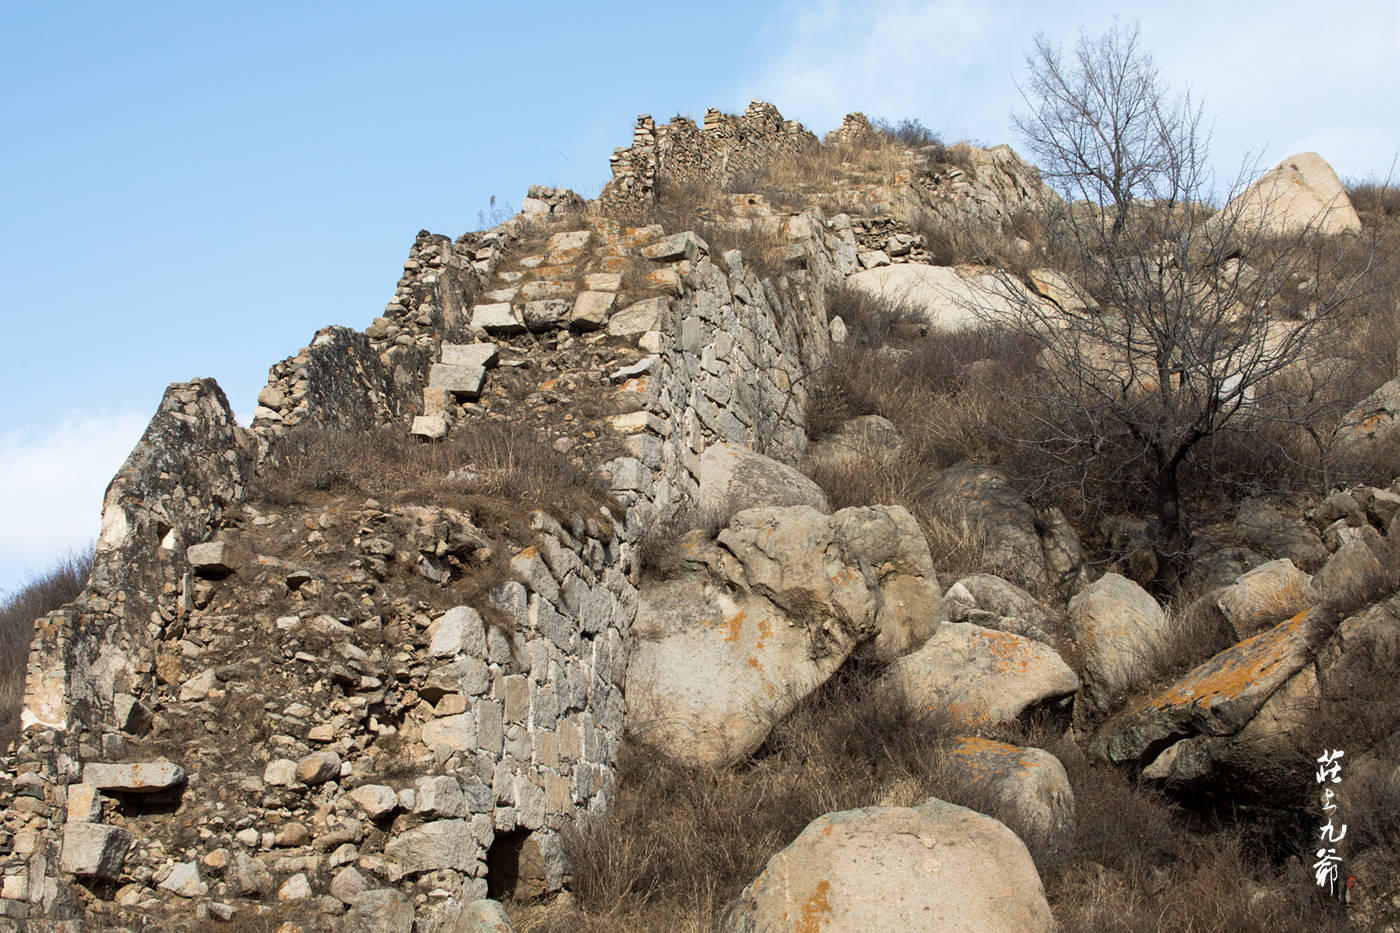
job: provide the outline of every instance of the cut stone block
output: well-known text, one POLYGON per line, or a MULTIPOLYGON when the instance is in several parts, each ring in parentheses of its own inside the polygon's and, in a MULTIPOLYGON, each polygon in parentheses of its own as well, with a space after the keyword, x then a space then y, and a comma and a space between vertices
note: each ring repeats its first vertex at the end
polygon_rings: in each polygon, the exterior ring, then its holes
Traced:
POLYGON ((439 414, 415 416, 411 426, 411 434, 431 440, 440 440, 448 434, 448 423, 445 415, 439 414))
POLYGON ((538 332, 556 329, 562 326, 568 317, 570 306, 569 302, 563 299, 551 298, 527 302, 523 309, 523 317, 526 327, 533 332, 538 332))
POLYGON ((186 557, 195 573, 200 576, 223 576, 234 572, 243 564, 245 556, 240 550, 225 542, 207 542, 194 545, 186 549, 186 557))
POLYGON ((583 291, 577 298, 570 313, 570 325, 575 331, 596 331, 606 325, 617 295, 611 292, 592 291, 583 291))
POLYGON ((641 250, 641 254, 648 259, 659 261, 695 260, 701 255, 707 255, 710 247, 702 238, 692 231, 687 231, 665 237, 656 243, 641 250))
POLYGON ((631 336, 657 330, 662 316, 669 308, 669 300, 660 296, 636 302, 613 314, 608 321, 607 330, 610 335, 619 336, 631 336))
POLYGON ((185 781, 187 775, 183 767, 167 761, 136 763, 90 763, 83 768, 83 782, 94 786, 101 791, 113 791, 131 793, 154 793, 168 790, 185 781))
POLYGON ((424 415, 447 415, 454 407, 451 393, 446 389, 438 387, 424 389, 424 415))
POLYGON ((443 344, 441 348, 441 362, 447 364, 484 367, 488 368, 494 365, 498 358, 498 348, 496 344, 488 342, 465 344, 443 344))
POLYGON ((592 235, 590 230, 580 230, 557 233, 550 237, 547 243, 546 248, 549 264, 557 264, 571 262, 578 258, 590 243, 592 235))
POLYGON ((474 306, 470 327, 493 334, 517 334, 524 331, 524 326, 516 318, 509 303, 493 303, 474 306))
POLYGON ((428 387, 445 389, 454 395, 473 400, 479 397, 480 391, 485 378, 485 369, 481 366, 444 363, 433 363, 430 368, 428 387))
POLYGON ((133 834, 119 827, 88 822, 66 824, 63 829, 63 843, 60 858, 60 870, 72 874, 107 879, 119 878, 127 854, 134 840, 133 834))
POLYGON ((621 286, 622 275, 618 273, 608 273, 604 272, 585 275, 584 284, 587 290, 617 292, 621 286))

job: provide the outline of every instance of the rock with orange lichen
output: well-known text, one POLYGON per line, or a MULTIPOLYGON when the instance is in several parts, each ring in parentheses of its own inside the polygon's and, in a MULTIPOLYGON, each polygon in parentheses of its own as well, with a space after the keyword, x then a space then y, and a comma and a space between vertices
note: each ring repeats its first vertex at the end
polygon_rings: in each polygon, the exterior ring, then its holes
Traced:
POLYGON ((878 649, 896 651, 936 628, 941 603, 925 539, 909 512, 897 507, 852 508, 827 516, 806 505, 741 511, 713 543, 693 534, 681 543, 683 569, 662 580, 643 580, 633 631, 637 643, 628 665, 627 729, 674 756, 697 763, 716 764, 744 757, 762 744, 773 722, 829 677, 861 642, 874 641, 878 649))
MULTIPOLYGON (((1182 739, 1234 736, 1250 722, 1274 693, 1310 661, 1334 627, 1330 612, 1316 606, 1221 652, 1148 701, 1106 722, 1091 745, 1091 752, 1114 763, 1147 766, 1182 739)), ((1201 749, 1184 747, 1173 754, 1188 752, 1196 755, 1189 771, 1202 774, 1201 749)), ((1169 771, 1166 761, 1157 771, 1169 771)), ((1185 775, 1184 765, 1176 769, 1185 775)))
POLYGON ((966 931, 970 933, 1037 933, 1056 929, 1039 876, 1025 844, 1000 822, 965 808, 933 799, 916 808, 869 807, 823 815, 810 823, 790 845, 772 857, 764 869, 729 908, 718 926, 725 933, 834 933, 838 931, 966 931))
POLYGON ((1067 841, 1074 822, 1074 796, 1066 771, 1057 757, 1044 749, 1018 746, 978 737, 962 736, 954 740, 947 763, 952 778, 986 793, 997 806, 997 814, 1027 845, 1053 852, 1067 841))
POLYGON ((917 651, 892 663, 886 676, 891 678, 919 705, 947 714, 955 723, 969 728, 1013 721, 1029 710, 1059 702, 1074 694, 1081 684, 1078 677, 1051 647, 1020 636, 967 623, 947 623, 917 651))
POLYGON ((1167 617, 1155 600, 1139 585, 1118 574, 1109 573, 1082 589, 1068 604, 1068 618, 1074 639, 1083 656, 1084 689, 1079 700, 1089 713, 1104 713, 1115 699, 1136 685, 1149 681, 1156 674, 1160 658, 1170 636, 1167 617))
POLYGON ((1309 587, 1311 578, 1297 568, 1291 560, 1285 558, 1267 562, 1245 573, 1218 595, 1216 604, 1239 638, 1247 637, 1309 608, 1315 602, 1309 587))

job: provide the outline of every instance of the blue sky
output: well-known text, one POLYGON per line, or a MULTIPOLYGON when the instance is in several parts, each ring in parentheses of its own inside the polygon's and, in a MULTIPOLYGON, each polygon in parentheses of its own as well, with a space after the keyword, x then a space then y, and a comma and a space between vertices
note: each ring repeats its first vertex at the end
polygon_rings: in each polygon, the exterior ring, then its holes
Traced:
POLYGON ((733 112, 759 96, 823 134, 851 109, 886 118, 916 117, 947 138, 1016 143, 1006 118, 1035 32, 1069 44, 1080 28, 1101 32, 1116 13, 1136 19, 1167 80, 1205 97, 1221 173, 1231 176, 1248 149, 1268 168, 1291 152, 1318 150, 1345 176, 1385 175, 1400 144, 1400 13, 1392 2, 1234 4, 1228 9, 1192 0, 1172 4, 885 2, 875 10, 853 3, 564 4, 380 3, 15 3, 0 1, 0 284, 0 320, 9 358, 0 371, 0 593, 96 536, 103 487, 138 437, 167 382, 201 376, 217 377, 238 413, 250 413, 269 365, 293 353, 328 323, 365 327, 391 295, 407 250, 420 227, 453 236, 476 227, 492 196, 515 207, 530 183, 564 184, 592 197, 607 179, 611 149, 628 143, 636 114, 701 116, 709 105, 733 112))

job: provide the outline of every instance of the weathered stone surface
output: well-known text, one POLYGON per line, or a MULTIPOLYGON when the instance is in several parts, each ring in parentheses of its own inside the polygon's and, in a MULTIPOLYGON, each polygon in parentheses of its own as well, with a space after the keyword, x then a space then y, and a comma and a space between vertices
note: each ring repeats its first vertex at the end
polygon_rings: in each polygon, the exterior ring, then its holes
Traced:
POLYGON ((999 568, 1002 575, 1016 584, 1033 589, 1044 587, 1048 582, 1041 540, 1037 531, 1035 513, 1002 472, 984 464, 967 461, 944 470, 931 480, 925 498, 931 508, 956 528, 962 525, 968 536, 984 545, 986 566, 999 568))
POLYGON ((415 415, 410 427, 411 434, 430 440, 440 440, 448 434, 449 422, 444 414, 415 415))
POLYGON ((134 840, 133 834, 123 828, 92 822, 71 822, 63 827, 63 843, 60 856, 60 869, 69 874, 106 879, 119 878, 127 854, 134 840))
POLYGON ((829 512, 830 508, 825 495, 815 483, 791 467, 736 444, 722 443, 709 446, 700 458, 698 507, 702 514, 719 516, 724 521, 740 510, 754 507, 808 505, 822 512, 829 512))
POLYGON ((186 549, 186 557, 195 573, 202 576, 217 577, 236 572, 247 560, 247 555, 229 543, 217 541, 193 545, 186 549))
POLYGON ((1318 571, 1311 581, 1312 595, 1319 600, 1342 597, 1348 594, 1358 594, 1367 592, 1382 578, 1383 570, 1379 560, 1371 548, 1359 540, 1352 540, 1341 545, 1318 571))
POLYGON ((287 758, 271 760, 264 768, 263 777, 264 782, 273 786, 289 786, 297 781, 297 763, 287 758))
POLYGON ((311 786, 339 777, 341 768, 341 759, 335 752, 328 750, 314 753, 300 760, 297 765, 296 776, 301 783, 311 786))
POLYGON ((455 920, 455 925, 450 928, 450 933, 514 933, 514 928, 505 907, 499 902, 487 899, 474 902, 463 908, 455 920))
POLYGON ((430 624, 427 630, 429 653, 438 658, 454 657, 463 653, 482 658, 486 652, 485 624, 480 615, 475 609, 465 606, 459 606, 451 609, 430 624))
POLYGON ((1343 418, 1335 433, 1335 439, 1340 448, 1350 456, 1363 458, 1393 449, 1400 440, 1400 379, 1392 379, 1381 385, 1343 418))
POLYGON ((971 727, 1012 721, 1033 707, 1056 702, 1074 693, 1080 686, 1078 677, 1051 647, 1012 634, 990 630, 968 623, 946 623, 917 651, 892 663, 887 674, 916 704, 949 714, 956 723, 971 727))
POLYGON ((1238 732, 1278 688, 1312 658, 1325 623, 1325 612, 1316 608, 1301 613, 1218 654, 1142 706, 1129 710, 1106 723, 1095 737, 1090 751, 1116 763, 1148 764, 1175 741, 1195 735, 1228 736, 1238 732))
POLYGON ((361 786, 349 792, 349 797, 356 802, 371 820, 379 820, 393 813, 398 808, 399 802, 397 793, 389 786, 377 784, 370 784, 361 786))
POLYGON ((478 365, 463 364, 433 363, 430 368, 427 389, 442 389, 459 398, 471 401, 479 397, 486 374, 485 368, 478 365))
POLYGON ((517 319, 508 303, 495 303, 474 306, 470 323, 473 328, 490 334, 509 335, 520 333, 525 330, 524 325, 517 319))
POLYGON ((777 853, 726 913, 719 928, 727 933, 809 933, 821 930, 908 930, 1027 933, 1056 930, 1037 871, 1024 844, 999 821, 932 798, 918 809, 871 807, 823 815, 811 823, 788 847, 777 853))
POLYGON ((661 321, 669 308, 669 300, 664 297, 654 297, 635 302, 612 314, 607 321, 607 334, 614 336, 632 337, 651 331, 657 330, 661 321))
POLYGON ((468 802, 456 778, 448 775, 438 775, 423 778, 417 783, 413 808, 414 812, 428 819, 455 818, 467 817, 470 812, 468 802))
POLYGON ((586 332, 598 330, 606 325, 616 298, 615 293, 600 291, 583 291, 576 298, 569 315, 570 326, 573 330, 586 332))
POLYGON ((230 887, 234 894, 245 897, 261 897, 270 892, 272 885, 272 876, 266 867, 259 860, 244 852, 239 851, 234 853, 232 868, 229 878, 230 887))
POLYGON ((83 781, 102 791, 133 793, 155 793, 170 789, 184 782, 187 776, 184 767, 167 761, 134 763, 88 763, 83 770, 83 781))
POLYGON ((1084 657, 1084 690, 1081 695, 1092 711, 1104 712, 1118 696, 1156 674, 1161 655, 1170 635, 1167 617, 1161 608, 1145 590, 1127 578, 1110 573, 1081 590, 1068 604, 1068 620, 1074 638, 1084 657))
POLYGON ((1275 558, 1289 558, 1300 568, 1306 571, 1316 570, 1327 558, 1328 553, 1319 536, 1298 519, 1288 517, 1263 500, 1249 499, 1241 505, 1234 523, 1234 531, 1243 543, 1275 558))
POLYGON ((479 343, 462 344, 442 343, 440 359, 442 364, 473 367, 488 368, 495 364, 499 356, 497 344, 489 342, 477 342, 479 343))
POLYGON ((66 812, 68 824, 83 822, 100 822, 102 813, 102 795, 94 785, 80 782, 68 785, 67 792, 66 812))
POLYGON ((159 887, 179 896, 192 899, 202 897, 208 893, 208 884, 201 879, 196 861, 189 861, 176 864, 164 881, 160 882, 159 887))
POLYGON ((445 819, 427 823, 399 834, 385 845, 385 855, 399 863, 406 875, 442 869, 474 872, 483 852, 474 835, 469 821, 461 819, 445 819))
POLYGON ((1233 584, 1223 590, 1217 598, 1217 607, 1233 627, 1237 638, 1245 638, 1307 609, 1314 601, 1309 589, 1310 577, 1302 572, 1287 557, 1265 563, 1244 574, 1233 584))
POLYGON ((770 711, 782 715, 833 672, 858 643, 874 634, 891 656, 936 628, 940 601, 926 544, 911 516, 900 507, 869 507, 825 515, 808 506, 751 509, 738 513, 713 545, 694 534, 683 543, 685 573, 643 584, 633 631, 638 641, 629 664, 627 697, 629 728, 677 755, 694 761, 717 762, 741 757, 756 748, 771 727, 770 711))
POLYGON ((365 891, 354 896, 344 919, 344 933, 412 933, 414 924, 413 902, 408 896, 392 888, 385 888, 365 891))
POLYGON ((656 243, 641 250, 641 254, 648 259, 659 262, 664 262, 684 260, 695 261, 702 255, 709 254, 709 245, 694 232, 686 231, 664 237, 656 243))
POLYGON ((933 330, 948 331, 964 330, 981 326, 986 318, 1011 312, 1015 307, 1009 290, 1013 290, 1017 300, 1034 300, 1023 286, 1002 281, 996 275, 976 270, 927 265, 920 263, 903 263, 867 269, 846 278, 847 285, 863 293, 917 313, 933 330))
POLYGON ((1340 180, 1330 165, 1316 153, 1308 152, 1288 157, 1227 204, 1217 216, 1242 229, 1259 229, 1268 233, 1286 235, 1309 227, 1319 233, 1334 234, 1361 231, 1360 221, 1340 180))
POLYGON ((1073 830, 1074 814, 1074 796, 1067 774, 1058 758, 1043 749, 1022 747, 977 737, 958 737, 952 748, 949 763, 955 778, 989 792, 1008 813, 1003 818, 1027 845, 1053 851, 1066 843, 1073 830))

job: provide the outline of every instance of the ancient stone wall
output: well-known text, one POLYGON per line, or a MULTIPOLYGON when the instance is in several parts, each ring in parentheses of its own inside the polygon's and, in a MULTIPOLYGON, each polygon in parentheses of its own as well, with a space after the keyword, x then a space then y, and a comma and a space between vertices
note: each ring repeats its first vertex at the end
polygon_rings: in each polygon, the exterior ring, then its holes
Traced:
MULTIPOLYGON (((243 495, 260 445, 292 423, 360 429, 407 423, 443 344, 485 336, 469 320, 499 258, 523 230, 520 222, 455 241, 420 233, 392 303, 365 333, 327 328, 299 356, 274 366, 251 432, 240 429, 212 381, 175 385, 108 494, 98 568, 81 599, 37 624, 26 696, 26 730, 11 759, 0 843, 5 917, 120 924, 192 903, 218 913, 274 896, 317 924, 349 897, 346 886, 390 887, 415 903, 420 916, 485 895, 495 853, 512 848, 540 890, 560 887, 564 870, 558 832, 581 814, 606 809, 613 793, 631 629, 637 606, 641 536, 696 503, 705 447, 727 440, 794 463, 804 450, 803 413, 808 383, 830 351, 823 289, 856 265, 850 222, 805 214, 785 219, 787 273, 760 277, 737 250, 715 257, 695 234, 674 234, 638 251, 675 293, 655 303, 655 327, 631 338, 651 353, 613 375, 617 398, 632 410, 609 419, 632 454, 603 465, 626 521, 603 512, 562 522, 536 512, 533 543, 512 556, 513 581, 495 587, 486 606, 452 602, 453 577, 490 543, 466 515, 445 506, 337 502, 333 507, 282 505, 243 495), (420 575, 444 587, 429 603, 412 587, 420 575), (122 886, 94 898, 72 884, 122 886)), ((786 132, 775 111, 750 109, 769 136, 786 132)), ((742 121, 716 124, 717 139, 749 133, 742 121)), ((573 203, 555 192, 546 214, 573 203)))
POLYGON ((728 115, 713 108, 707 111, 703 127, 684 117, 675 117, 667 124, 658 126, 649 114, 638 116, 632 146, 616 150, 611 159, 612 179, 605 187, 600 198, 605 205, 627 205, 654 199, 663 186, 701 183, 718 189, 732 179, 742 177, 778 157, 818 146, 818 139, 798 122, 785 120, 773 105, 754 99, 742 116, 728 115))

